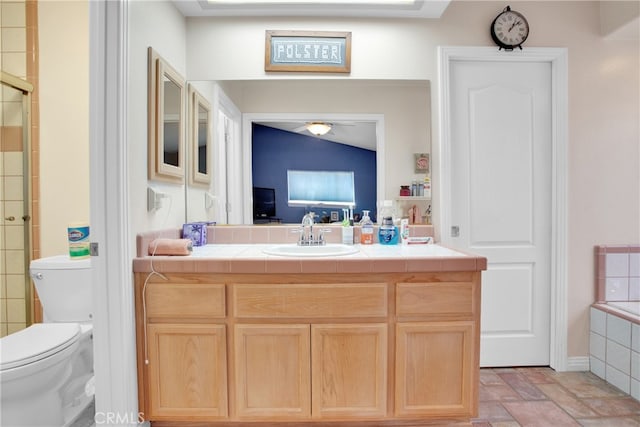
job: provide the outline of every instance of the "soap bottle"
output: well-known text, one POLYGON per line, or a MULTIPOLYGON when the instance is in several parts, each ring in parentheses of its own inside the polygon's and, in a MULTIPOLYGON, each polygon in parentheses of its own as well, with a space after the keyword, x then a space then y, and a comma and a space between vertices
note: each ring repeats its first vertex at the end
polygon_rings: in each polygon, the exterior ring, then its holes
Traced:
POLYGON ((342 233, 342 243, 348 245, 353 245, 354 241, 353 224, 353 219, 349 219, 348 214, 348 209, 343 209, 342 233))
POLYGON ((393 219, 391 216, 383 217, 382 225, 380 226, 378 235, 379 239, 379 243, 385 245, 394 245, 398 243, 398 235, 399 235, 397 227, 393 223, 393 219))
POLYGON ((361 227, 361 244, 373 244, 373 223, 369 216, 369 210, 363 210, 363 217, 360 223, 361 227))

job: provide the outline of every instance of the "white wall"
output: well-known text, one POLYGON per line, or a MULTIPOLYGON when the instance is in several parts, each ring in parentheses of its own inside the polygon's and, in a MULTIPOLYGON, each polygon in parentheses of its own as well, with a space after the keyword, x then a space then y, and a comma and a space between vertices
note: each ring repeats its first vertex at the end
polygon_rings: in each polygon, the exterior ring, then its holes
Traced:
MULTIPOLYGON (((569 151, 570 159, 569 182, 569 356, 586 356, 588 352, 588 306, 593 300, 593 245, 640 243, 640 142, 639 119, 640 65, 638 40, 608 40, 600 36, 599 2, 517 2, 517 9, 528 17, 533 32, 524 46, 569 47, 569 151)), ((152 45, 177 69, 193 80, 216 80, 279 79, 283 76, 266 76, 264 69, 264 29, 328 29, 353 31, 352 79, 429 79, 434 95, 438 84, 436 50, 439 45, 492 45, 488 31, 488 24, 505 5, 501 2, 453 2, 440 20, 254 19, 189 19, 188 23, 166 2, 134 1, 130 3, 129 160, 132 233, 180 225, 184 218, 184 192, 182 186, 166 186, 173 196, 171 211, 162 210, 150 215, 146 210, 146 95, 146 48, 152 45)), ((70 220, 88 219, 88 120, 87 11, 85 2, 39 2, 40 60, 42 251, 44 256, 66 251, 66 225, 70 220)), ((433 151, 437 157, 437 99, 432 95, 433 151)), ((387 154, 394 150, 388 145, 387 154)))
POLYGON ((67 227, 70 222, 89 222, 89 75, 88 60, 89 45, 88 16, 88 2, 38 2, 39 62, 40 154, 34 161, 40 161, 40 207, 41 257, 68 253, 67 227))
POLYGON ((181 75, 186 76, 185 56, 186 36, 185 19, 169 1, 139 1, 129 1, 129 99, 128 126, 130 201, 131 212, 132 248, 135 243, 135 234, 149 230, 179 227, 185 220, 185 184, 170 184, 147 180, 147 79, 148 75, 147 50, 150 46, 181 75), (163 201, 164 207, 152 212, 147 212, 147 185, 170 196, 163 201))
MULTIPOLYGON (((569 184, 569 267, 568 356, 586 356, 588 352, 588 308, 594 297, 593 245, 640 243, 640 166, 639 95, 640 65, 638 40, 608 40, 600 35, 599 2, 519 2, 514 7, 528 18, 532 31, 524 47, 567 47, 569 51, 569 153, 570 157, 569 184)), ((429 79, 435 95, 438 82, 436 48, 441 45, 492 46, 488 26, 504 6, 502 2, 454 1, 439 20, 328 19, 322 18, 200 18, 188 20, 188 47, 187 66, 189 79, 203 80, 306 79, 306 75, 268 74, 264 72, 264 35, 266 29, 351 31, 353 39, 352 71, 348 79, 429 79)), ((434 191, 437 191, 438 121, 437 100, 432 96, 434 191)), ((393 152, 393 137, 388 137, 387 153, 393 152)))

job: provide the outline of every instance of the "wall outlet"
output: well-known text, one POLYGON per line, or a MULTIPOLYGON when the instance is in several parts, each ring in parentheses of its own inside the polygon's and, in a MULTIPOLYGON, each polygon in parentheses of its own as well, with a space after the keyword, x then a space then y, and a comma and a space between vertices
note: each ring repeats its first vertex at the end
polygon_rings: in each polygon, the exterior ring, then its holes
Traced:
POLYGON ((162 206, 162 199, 166 198, 169 196, 165 193, 160 192, 148 186, 147 193, 147 208, 148 212, 151 212, 161 208, 162 206))

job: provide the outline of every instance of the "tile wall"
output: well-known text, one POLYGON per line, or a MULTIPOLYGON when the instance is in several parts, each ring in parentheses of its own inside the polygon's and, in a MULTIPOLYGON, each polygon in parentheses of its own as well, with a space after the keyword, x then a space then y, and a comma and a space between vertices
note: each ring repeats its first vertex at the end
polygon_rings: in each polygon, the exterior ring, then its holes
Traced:
POLYGON ((640 301, 640 245, 618 245, 614 246, 595 246, 596 266, 596 301, 640 301))
POLYGON ((640 326, 633 315, 621 317, 610 311, 604 303, 608 301, 637 301, 640 306, 640 245, 627 245, 605 246, 595 246, 595 278, 596 304, 590 308, 590 371, 623 391, 632 395, 635 399, 640 400, 640 326))
POLYGON ((640 325, 621 318, 591 306, 590 321, 590 371, 640 401, 640 325))
MULTIPOLYGON (((24 251, 30 249, 25 247, 23 218, 23 184, 29 177, 24 176, 23 159, 22 97, 19 91, 2 85, 0 100, 0 172, 2 187, 0 193, 0 213, 3 225, 0 229, 0 337, 21 329, 34 320, 30 314, 35 312, 32 301, 27 300, 27 287, 31 286, 24 276, 24 251), (12 221, 4 219, 12 216, 16 219, 12 221)), ((21 0, 0 0, 0 69, 25 80, 36 86, 37 82, 37 2, 21 0)), ((32 153, 39 148, 37 96, 34 90, 32 97, 31 135, 32 153)), ((39 215, 32 214, 31 222, 32 228, 32 258, 39 245, 39 215)), ((32 177, 38 169, 38 165, 36 161, 32 166, 32 177)), ((37 188, 32 188, 32 196, 37 202, 37 188)))

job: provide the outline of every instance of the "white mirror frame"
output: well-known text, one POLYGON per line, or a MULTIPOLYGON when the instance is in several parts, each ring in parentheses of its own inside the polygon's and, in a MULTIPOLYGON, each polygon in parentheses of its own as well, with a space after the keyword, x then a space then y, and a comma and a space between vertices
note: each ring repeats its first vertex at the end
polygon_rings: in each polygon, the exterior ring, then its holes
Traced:
POLYGON ((158 180, 179 183, 184 182, 185 171, 184 138, 184 103, 185 79, 149 46, 148 55, 149 62, 148 67, 148 176, 149 180, 158 180), (177 166, 164 162, 164 122, 165 110, 164 106, 165 98, 164 81, 165 77, 179 88, 180 94, 178 98, 179 103, 177 116, 178 126, 178 157, 177 166))
POLYGON ((206 187, 210 187, 212 172, 212 132, 211 128, 212 120, 212 111, 211 104, 189 83, 188 88, 189 105, 188 103, 189 132, 189 142, 191 171, 190 176, 190 184, 206 187), (199 168, 200 158, 199 150, 200 132, 200 111, 201 107, 206 113, 206 123, 205 164, 205 173, 200 172, 199 168))

